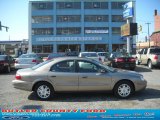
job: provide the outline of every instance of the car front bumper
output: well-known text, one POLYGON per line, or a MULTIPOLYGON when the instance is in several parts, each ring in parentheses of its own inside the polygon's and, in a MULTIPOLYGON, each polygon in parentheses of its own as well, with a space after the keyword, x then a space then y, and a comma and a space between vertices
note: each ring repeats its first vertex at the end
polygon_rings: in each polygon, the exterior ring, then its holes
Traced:
POLYGON ((20 80, 14 80, 13 79, 12 84, 14 87, 15 88, 27 91, 32 91, 32 86, 33 86, 31 82, 28 82, 20 80))
POLYGON ((145 79, 144 81, 136 82, 135 85, 135 91, 140 91, 144 90, 147 86, 147 81, 145 79))

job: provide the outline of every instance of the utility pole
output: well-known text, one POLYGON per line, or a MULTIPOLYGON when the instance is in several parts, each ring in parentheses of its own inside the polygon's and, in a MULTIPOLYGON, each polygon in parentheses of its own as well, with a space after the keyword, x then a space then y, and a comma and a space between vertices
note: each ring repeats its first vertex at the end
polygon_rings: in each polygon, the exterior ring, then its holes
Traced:
POLYGON ((152 23, 146 23, 148 26, 148 35, 149 47, 150 49, 150 36, 149 29, 149 25, 152 23))

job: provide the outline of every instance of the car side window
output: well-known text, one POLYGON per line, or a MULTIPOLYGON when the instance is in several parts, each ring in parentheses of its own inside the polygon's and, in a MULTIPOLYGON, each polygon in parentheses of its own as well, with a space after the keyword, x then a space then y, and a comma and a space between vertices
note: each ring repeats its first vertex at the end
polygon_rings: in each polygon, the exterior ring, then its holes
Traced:
POLYGON ((100 68, 96 65, 90 62, 86 61, 78 61, 78 72, 83 73, 95 73, 99 72, 99 70, 100 68))
POLYGON ((55 64, 51 67, 50 71, 55 72, 75 72, 75 64, 73 60, 69 60, 71 61, 63 61, 55 64))
POLYGON ((144 49, 143 48, 140 52, 140 54, 143 54, 144 49))
POLYGON ((147 54, 147 50, 149 49, 146 49, 148 48, 144 49, 144 54, 147 54))

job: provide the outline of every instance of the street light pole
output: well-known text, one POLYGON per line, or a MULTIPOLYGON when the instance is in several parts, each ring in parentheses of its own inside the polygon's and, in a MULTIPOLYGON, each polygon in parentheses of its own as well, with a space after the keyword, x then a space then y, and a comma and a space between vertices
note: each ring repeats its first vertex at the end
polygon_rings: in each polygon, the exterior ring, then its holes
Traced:
POLYGON ((146 23, 148 26, 148 35, 149 47, 150 49, 150 38, 149 33, 150 35, 149 30, 149 25, 152 23, 146 23))

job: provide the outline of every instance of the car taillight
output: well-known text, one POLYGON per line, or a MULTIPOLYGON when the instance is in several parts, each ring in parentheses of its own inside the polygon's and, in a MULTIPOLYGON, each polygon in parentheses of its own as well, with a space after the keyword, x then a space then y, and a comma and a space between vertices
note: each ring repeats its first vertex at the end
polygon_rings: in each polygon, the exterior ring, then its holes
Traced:
POLYGON ((0 64, 4 64, 5 62, 4 61, 0 61, 0 64))
POLYGON ((21 80, 21 76, 18 74, 17 73, 15 77, 17 80, 21 80))
POLYGON ((31 61, 33 62, 38 62, 35 60, 35 59, 31 61))
POLYGON ((154 58, 156 60, 158 60, 158 55, 155 55, 154 58))
POLYGON ((115 59, 115 62, 124 62, 124 59, 122 58, 119 58, 115 59))
POLYGON ((136 61, 135 58, 129 58, 129 62, 135 62, 136 61))

